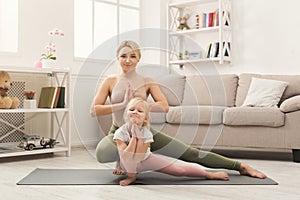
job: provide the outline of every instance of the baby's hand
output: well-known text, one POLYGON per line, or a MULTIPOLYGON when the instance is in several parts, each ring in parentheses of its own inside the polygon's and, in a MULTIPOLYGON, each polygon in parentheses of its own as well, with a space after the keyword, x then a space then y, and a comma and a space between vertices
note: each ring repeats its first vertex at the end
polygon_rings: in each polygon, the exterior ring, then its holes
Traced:
POLYGON ((139 129, 137 125, 138 124, 132 123, 131 130, 132 137, 136 137, 137 139, 138 135, 139 129))
POLYGON ((131 126, 131 133, 132 137, 136 137, 135 138, 137 137, 136 132, 137 125, 133 123, 131 126))

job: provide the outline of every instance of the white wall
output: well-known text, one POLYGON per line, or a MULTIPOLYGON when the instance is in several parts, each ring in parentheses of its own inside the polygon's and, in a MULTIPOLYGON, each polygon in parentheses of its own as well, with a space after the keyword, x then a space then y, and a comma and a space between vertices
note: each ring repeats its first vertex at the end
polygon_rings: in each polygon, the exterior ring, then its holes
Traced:
POLYGON ((233 20, 233 62, 231 71, 258 72, 264 73, 285 74, 300 74, 300 60, 296 59, 300 53, 300 49, 299 45, 300 41, 300 26, 299 28, 300 21, 299 8, 300 2, 296 0, 277 1, 267 0, 263 1, 255 0, 250 1, 244 0, 233 0, 233 20))
MULTIPOLYGON (((299 39, 300 33, 300 19, 299 10, 300 2, 296 0, 277 1, 271 0, 232 0, 232 23, 233 27, 232 56, 232 64, 219 66, 218 69, 221 73, 236 73, 249 72, 279 74, 300 74, 300 62, 297 58, 300 53, 299 39)), ((77 77, 77 73, 83 63, 79 61, 74 60, 73 55, 73 0, 20 0, 20 14, 19 18, 20 22, 19 31, 20 42, 19 53, 16 55, 0 55, 0 65, 17 66, 33 66, 33 63, 40 58, 40 54, 44 51, 44 47, 49 40, 48 31, 56 27, 65 31, 65 37, 57 39, 58 57, 58 63, 62 66, 71 67, 72 71, 72 78, 73 84, 77 77)), ((168 0, 142 0, 141 24, 142 28, 166 28, 166 9, 168 0)), ((165 58, 156 52, 152 52, 142 58, 145 63, 161 63, 163 66, 165 58)), ((73 128, 73 143, 79 142, 73 126, 73 128)))
POLYGON ((23 1, 19 0, 19 53, 16 55, 0 55, 0 65, 17 66, 32 66, 35 61, 40 59, 40 54, 46 52, 44 48, 50 39, 48 32, 54 28, 58 28, 64 31, 66 37, 59 38, 55 38, 58 52, 57 53, 58 64, 67 67, 73 65, 73 0, 53 0, 49 1, 45 0, 29 0, 23 1))
MULTIPOLYGON (((232 26, 233 31, 232 36, 232 64, 219 67, 219 70, 227 73, 232 72, 236 73, 245 72, 271 73, 282 74, 280 73, 300 74, 300 60, 296 59, 300 52, 300 26, 300 16, 298 13, 300 5, 300 1, 295 0, 279 1, 267 0, 263 1, 259 0, 232 0, 232 26)), ((20 25, 19 29, 20 45, 20 52, 16 55, 0 55, 0 65, 32 66, 33 62, 39 59, 40 55, 44 50, 44 46, 49 40, 48 31, 56 27, 62 29, 65 33, 65 37, 57 39, 58 55, 58 61, 61 66, 69 66, 73 69, 75 74, 82 63, 73 59, 73 0, 54 0, 50 1, 42 0, 27 0, 25 1, 20 1, 20 25)), ((142 28, 166 28, 166 5, 168 0, 161 1, 157 0, 142 0, 141 22, 142 28)), ((145 62, 150 62, 149 57, 145 62)))

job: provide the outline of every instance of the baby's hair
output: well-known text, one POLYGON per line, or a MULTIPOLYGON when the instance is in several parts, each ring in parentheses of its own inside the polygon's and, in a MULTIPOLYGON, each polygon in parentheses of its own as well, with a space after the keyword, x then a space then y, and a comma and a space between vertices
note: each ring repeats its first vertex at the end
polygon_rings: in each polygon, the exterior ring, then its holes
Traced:
POLYGON ((139 45, 135 42, 130 40, 126 40, 122 42, 121 42, 117 50, 117 55, 119 55, 120 50, 125 47, 128 47, 134 51, 138 57, 139 60, 141 57, 141 53, 139 45))
POLYGON ((150 126, 150 118, 149 114, 150 110, 148 109, 150 109, 148 103, 143 99, 139 97, 134 97, 136 98, 131 99, 127 105, 124 113, 124 121, 127 122, 128 122, 127 111, 128 113, 129 108, 139 103, 143 103, 144 104, 146 120, 145 121, 143 124, 143 126, 149 128, 150 126))

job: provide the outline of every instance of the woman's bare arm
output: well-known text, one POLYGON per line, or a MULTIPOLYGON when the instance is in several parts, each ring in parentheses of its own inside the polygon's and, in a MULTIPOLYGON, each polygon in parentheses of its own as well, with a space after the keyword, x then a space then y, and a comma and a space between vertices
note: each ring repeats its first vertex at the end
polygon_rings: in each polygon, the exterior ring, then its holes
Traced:
POLYGON ((153 98, 155 102, 153 102, 149 103, 150 109, 151 111, 156 112, 168 112, 169 108, 169 106, 166 98, 162 92, 161 91, 157 83, 155 83, 152 79, 148 79, 148 90, 151 95, 153 98))
POLYGON ((105 104, 106 101, 109 95, 111 94, 112 88, 115 85, 116 77, 107 77, 100 86, 92 104, 90 111, 90 112, 93 117, 98 116, 100 116, 110 114, 114 111, 117 111, 125 108, 129 100, 131 93, 130 95, 131 90, 129 85, 128 87, 125 94, 124 101, 119 103, 113 104, 105 104))

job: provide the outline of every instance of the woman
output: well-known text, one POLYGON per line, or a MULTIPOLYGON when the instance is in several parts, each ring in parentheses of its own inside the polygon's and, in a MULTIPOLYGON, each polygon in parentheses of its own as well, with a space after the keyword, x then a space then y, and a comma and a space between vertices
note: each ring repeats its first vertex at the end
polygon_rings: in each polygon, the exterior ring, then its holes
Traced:
MULTIPOLYGON (((117 58, 122 70, 120 74, 106 78, 100 86, 93 102, 91 109, 92 116, 99 116, 108 114, 112 114, 112 126, 107 136, 104 137, 98 144, 96 151, 97 160, 102 163, 108 162, 119 161, 119 156, 116 144, 113 140, 114 133, 118 128, 124 124, 123 117, 124 110, 131 98, 136 97, 141 97, 145 101, 150 93, 154 100, 154 102, 149 104, 150 110, 156 112, 168 112, 168 104, 166 99, 159 87, 154 81, 149 78, 145 78, 136 72, 136 67, 141 57, 140 47, 134 41, 123 41, 119 46, 117 50, 117 58), (111 104, 106 106, 105 102, 108 97, 110 98, 111 104)), ((154 152, 160 150, 159 153, 167 156, 174 157, 172 153, 179 149, 185 149, 181 156, 178 159, 189 162, 197 163, 206 167, 213 168, 221 168, 239 171, 241 175, 246 175, 259 178, 265 178, 265 175, 255 170, 247 164, 232 160, 214 153, 204 151, 188 146, 180 141, 173 138, 163 133, 150 129, 153 135, 154 141, 151 145, 151 151, 154 152)), ((114 172, 116 174, 121 174, 125 173, 117 166, 114 172)))

